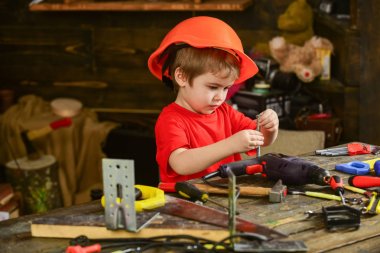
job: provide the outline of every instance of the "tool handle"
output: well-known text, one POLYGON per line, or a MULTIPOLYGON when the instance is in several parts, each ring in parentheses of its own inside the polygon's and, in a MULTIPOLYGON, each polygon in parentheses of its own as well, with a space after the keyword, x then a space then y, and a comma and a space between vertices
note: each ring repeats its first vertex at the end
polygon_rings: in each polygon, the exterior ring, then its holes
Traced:
POLYGON ((360 188, 366 188, 375 187, 379 187, 380 185, 380 177, 366 176, 351 176, 348 180, 349 185, 360 188))
POLYGON ((334 175, 330 177, 329 180, 330 187, 338 194, 343 194, 344 192, 344 187, 342 178, 336 175, 334 175))
POLYGON ((318 192, 313 192, 307 191, 306 190, 305 195, 313 197, 328 199, 332 200, 336 200, 341 201, 341 197, 339 196, 333 195, 331 194, 327 194, 318 192))
POLYGON ((220 166, 219 171, 219 176, 223 178, 227 178, 228 176, 227 170, 231 170, 234 174, 235 176, 248 175, 250 175, 263 172, 263 167, 260 162, 261 161, 257 158, 250 158, 252 159, 248 159, 230 163, 224 164, 220 166))
POLYGON ((203 192, 195 186, 188 182, 177 182, 175 185, 175 189, 177 193, 181 195, 183 197, 189 199, 196 200, 200 201, 204 203, 207 202, 208 198, 208 196, 207 194, 203 192))
POLYGON ((59 120, 58 120, 51 123, 47 126, 38 129, 27 131, 27 133, 26 134, 29 140, 31 141, 38 138, 48 134, 54 130, 63 127, 71 126, 72 122, 71 118, 64 118, 59 120))
POLYGON ((78 245, 72 246, 68 246, 66 249, 66 253, 90 253, 101 252, 101 246, 102 245, 98 244, 99 243, 84 247, 78 245))
POLYGON ((370 173, 370 165, 364 162, 360 161, 352 161, 352 162, 340 164, 335 165, 335 169, 342 172, 349 174, 358 175, 365 175, 370 173))
MULTIPOLYGON (((270 191, 270 188, 258 187, 245 186, 241 186, 239 187, 240 191, 240 196, 268 196, 270 191)), ((228 194, 228 189, 215 187, 209 185, 203 184, 194 184, 197 188, 208 193, 221 194, 228 194)))
POLYGON ((347 144, 347 146, 348 152, 350 156, 362 154, 367 154, 371 153, 371 145, 367 144, 360 143, 354 142, 355 143, 351 143, 347 144))
POLYGON ((380 175, 380 160, 377 160, 374 164, 373 168, 375 175, 379 177, 380 175))
POLYGON ((176 192, 175 187, 175 183, 173 182, 168 183, 166 182, 160 182, 158 186, 158 188, 164 191, 165 192, 173 193, 176 192))

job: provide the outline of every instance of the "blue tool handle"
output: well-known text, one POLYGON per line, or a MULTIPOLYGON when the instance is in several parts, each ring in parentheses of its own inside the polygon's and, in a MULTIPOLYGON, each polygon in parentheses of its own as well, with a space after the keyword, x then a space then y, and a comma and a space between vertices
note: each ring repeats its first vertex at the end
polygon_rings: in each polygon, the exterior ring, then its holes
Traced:
POLYGON ((379 177, 380 175, 380 160, 379 160, 375 162, 374 165, 374 169, 375 175, 379 177))
MULTIPOLYGON (((356 175, 365 175, 370 173, 370 168, 369 164, 359 161, 355 161, 351 162, 342 164, 337 164, 335 167, 336 170, 346 173, 356 175)), ((380 168, 380 163, 379 166, 380 168)))

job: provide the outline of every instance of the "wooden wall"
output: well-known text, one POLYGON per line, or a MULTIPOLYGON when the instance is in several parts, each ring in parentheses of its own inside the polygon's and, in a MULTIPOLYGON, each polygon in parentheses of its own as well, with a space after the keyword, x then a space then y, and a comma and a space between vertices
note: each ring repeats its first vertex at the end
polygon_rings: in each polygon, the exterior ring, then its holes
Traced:
MULTIPOLYGON (((28 7, 30 0, 0 0, 0 86, 15 90, 16 98, 26 94, 36 94, 48 100, 58 97, 72 97, 81 100, 86 107, 101 108, 100 116, 105 119, 124 122, 132 118, 155 118, 162 107, 173 100, 173 94, 151 75, 147 67, 148 56, 156 48, 167 31, 180 21, 186 18, 197 15, 211 15, 222 19, 231 24, 240 36, 247 50, 251 49, 254 44, 267 41, 278 33, 276 26, 277 17, 283 12, 292 0, 253 0, 252 5, 244 11, 195 12, 191 11, 97 11, 31 12, 28 7)), ((343 96, 347 105, 342 109, 345 125, 349 127, 348 138, 380 144, 380 139, 377 128, 367 129, 374 118, 376 120, 380 117, 371 101, 376 100, 378 88, 376 75, 379 64, 376 57, 380 43, 378 33, 379 16, 374 12, 379 6, 375 0, 350 0, 358 2, 358 30, 352 32, 330 23, 319 22, 316 31, 332 40, 338 49, 333 56, 333 75, 339 79, 344 87, 336 102, 343 96), (360 112, 358 102, 360 88, 360 112)), ((309 0, 314 6, 318 5, 318 0, 309 0)))
POLYGON ((71 97, 79 99, 88 107, 103 108, 140 109, 158 111, 173 99, 173 94, 151 75, 147 67, 147 60, 151 52, 156 48, 167 31, 181 20, 196 15, 209 15, 221 18, 235 28, 241 37, 245 47, 249 49, 256 43, 266 41, 276 33, 276 18, 286 8, 290 1, 270 0, 255 0, 249 8, 242 12, 192 12, 188 11, 164 12, 159 11, 85 12, 29 12, 28 7, 29 1, 0 0, 0 86, 13 88, 18 96, 31 93, 41 96, 49 100, 58 97, 71 97))
POLYGON ((362 45, 361 50, 362 60, 357 67, 360 71, 361 84, 360 91, 360 113, 359 117, 360 125, 360 139, 364 141, 380 145, 380 127, 375 123, 380 121, 380 107, 378 103, 380 94, 380 84, 379 75, 380 61, 379 57, 380 53, 380 15, 379 11, 380 5, 380 1, 372 0, 359 0, 358 3, 360 7, 359 20, 359 27, 363 32, 361 33, 362 41, 362 45))

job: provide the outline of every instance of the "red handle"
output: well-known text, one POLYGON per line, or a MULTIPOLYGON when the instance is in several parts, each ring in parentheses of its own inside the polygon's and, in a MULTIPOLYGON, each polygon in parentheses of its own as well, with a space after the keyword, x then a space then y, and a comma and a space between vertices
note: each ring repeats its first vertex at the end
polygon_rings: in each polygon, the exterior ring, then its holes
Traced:
POLYGON ((53 129, 57 129, 57 128, 70 126, 72 123, 72 119, 70 118, 65 118, 58 120, 51 123, 50 122, 50 127, 53 129))
POLYGON ((158 186, 158 188, 164 191, 165 192, 176 192, 175 185, 177 183, 170 183, 160 182, 158 186))
POLYGON ((99 244, 96 244, 92 245, 84 247, 78 245, 74 246, 70 246, 66 248, 66 253, 90 253, 101 252, 101 245, 99 244))
POLYGON ((349 185, 360 188, 366 188, 375 187, 379 187, 380 185, 380 177, 366 176, 351 176, 348 180, 349 185))
POLYGON ((329 183, 332 189, 338 194, 340 193, 338 192, 344 193, 344 189, 343 180, 342 181, 341 177, 334 175, 335 176, 331 176, 330 179, 329 183))

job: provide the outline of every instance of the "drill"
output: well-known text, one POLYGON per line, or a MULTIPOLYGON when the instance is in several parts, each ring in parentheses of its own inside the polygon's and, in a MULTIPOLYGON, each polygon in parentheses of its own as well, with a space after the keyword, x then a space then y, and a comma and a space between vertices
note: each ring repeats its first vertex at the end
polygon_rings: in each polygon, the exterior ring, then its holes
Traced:
POLYGON ((203 177, 204 181, 217 176, 224 178, 228 177, 227 172, 230 169, 236 176, 245 175, 251 175, 259 173, 271 180, 278 181, 280 178, 284 184, 295 185, 315 184, 323 186, 328 185, 336 192, 336 194, 342 196, 344 192, 343 181, 339 176, 330 176, 329 171, 322 168, 312 163, 297 157, 282 155, 284 154, 270 153, 259 157, 225 164, 221 165, 218 170, 203 177))

